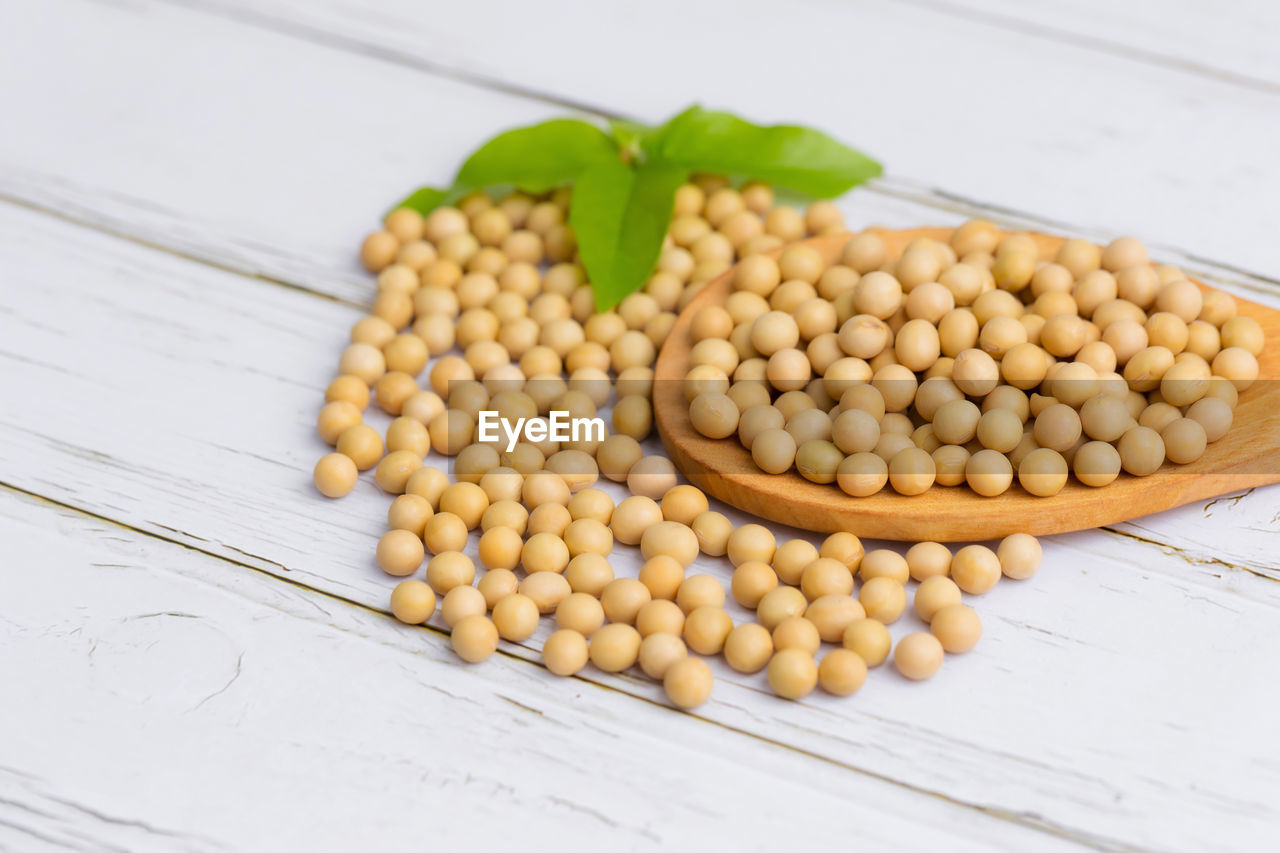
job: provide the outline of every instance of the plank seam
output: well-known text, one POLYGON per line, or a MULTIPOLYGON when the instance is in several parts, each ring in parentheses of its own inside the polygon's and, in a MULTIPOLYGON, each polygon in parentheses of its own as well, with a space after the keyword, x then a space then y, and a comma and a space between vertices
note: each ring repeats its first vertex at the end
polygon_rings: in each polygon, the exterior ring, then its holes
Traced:
MULTIPOLYGON (((774 740, 744 729, 697 714, 679 711, 664 703, 579 674, 574 679, 590 686, 622 695, 674 713, 686 714, 704 722, 749 738, 769 746, 821 761, 835 767, 961 808, 967 809, 1092 849, 1112 853, 1149 853, 1148 849, 1068 827, 1045 819, 1036 813, 1014 811, 980 803, 969 802, 820 754, 801 747, 774 740)), ((311 593, 383 617, 390 617, 389 612, 266 570, 250 563, 200 548, 176 538, 166 536, 70 503, 0 480, 0 488, 14 494, 124 530, 138 536, 176 546, 289 585, 306 593, 311 593)), ((510 659, 545 669, 540 662, 500 647, 496 653, 510 659)), ((449 637, 444 630, 425 624, 422 628, 442 638, 449 637)), ((519 644, 509 644, 533 654, 535 650, 519 644)))
MULTIPOLYGON (((915 182, 904 177, 886 176, 872 180, 861 189, 885 196, 968 216, 981 215, 1003 224, 1021 228, 1043 229, 1066 234, 1094 234, 1100 237, 1112 236, 1098 230, 991 202, 982 201, 952 191, 915 182)), ((1157 255, 1161 252, 1178 255, 1183 259, 1203 266, 1188 268, 1197 278, 1238 287, 1261 294, 1275 296, 1280 290, 1280 279, 1200 255, 1178 246, 1156 245, 1157 255), (1233 273, 1241 278, 1226 278, 1221 272, 1233 273)))
POLYGON ((1105 54, 1141 64, 1151 65, 1187 75, 1202 77, 1272 95, 1280 94, 1280 83, 1263 77, 1257 77, 1174 55, 1136 47, 1119 42, 1085 35, 1024 19, 939 0, 901 0, 905 4, 921 10, 949 16, 974 24, 1040 38, 1068 45, 1092 52, 1105 54))
MULTIPOLYGON (((73 217, 37 204, 11 199, 0 192, 0 203, 7 203, 79 227, 151 249, 190 262, 205 265, 226 273, 241 276, 346 306, 362 312, 367 309, 364 305, 283 280, 271 278, 240 270, 232 266, 180 251, 167 249, 142 238, 135 238, 125 233, 73 217)), ((1109 528, 1103 529, 1144 544, 1150 544, 1182 559, 1190 565, 1204 565, 1205 559, 1175 544, 1125 533, 1109 528)), ((1273 580, 1277 580, 1248 566, 1216 560, 1215 564, 1273 580)), ((911 199, 910 189, 902 189, 888 193, 911 199)), ((47 498, 34 492, 28 494, 57 503, 55 499, 47 498)), ((22 490, 18 487, 0 481, 0 486, 22 490)), ((256 559, 264 559, 253 555, 245 554, 256 559)))
POLYGON ((149 238, 114 227, 106 223, 92 220, 0 191, 0 202, 41 214, 66 223, 102 234, 180 259, 289 290, 294 291, 364 311, 366 305, 298 283, 270 276, 220 260, 211 255, 205 256, 164 244, 149 238))
MULTIPOLYGON (((444 78, 466 85, 565 108, 599 118, 640 121, 644 119, 587 102, 424 59, 408 52, 382 46, 355 36, 345 35, 303 22, 293 21, 259 11, 226 6, 213 0, 161 0, 167 4, 199 14, 206 14, 239 24, 269 31, 283 36, 358 55, 396 66, 444 78)), ((894 190, 883 179, 864 185, 863 190, 911 200, 917 203, 944 210, 955 210, 944 203, 948 198, 975 209, 1014 217, 1030 222, 1053 222, 1034 214, 953 194, 944 190, 926 189, 927 196, 941 196, 942 202, 929 197, 904 196, 894 190)), ((1280 289, 1280 280, 1210 259, 1200 258, 1185 250, 1177 250, 1179 254, 1251 277, 1280 289)), ((1061 228, 1078 234, 1085 229, 1065 223, 1056 223, 1061 228)), ((1280 83, 1274 86, 1275 93, 1280 94, 1280 83)))

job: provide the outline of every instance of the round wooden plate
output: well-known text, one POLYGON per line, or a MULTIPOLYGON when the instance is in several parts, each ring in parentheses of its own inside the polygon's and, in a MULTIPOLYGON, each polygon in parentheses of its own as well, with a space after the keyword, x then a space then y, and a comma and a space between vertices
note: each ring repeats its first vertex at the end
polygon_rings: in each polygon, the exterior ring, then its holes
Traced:
MULTIPOLYGON (((1245 488, 1280 482, 1280 381, 1280 311, 1237 298, 1239 313, 1260 322, 1268 343, 1260 358, 1260 380, 1241 394, 1231 430, 1194 463, 1181 466, 1167 464, 1154 475, 1140 479, 1123 473, 1113 484, 1096 490, 1072 480, 1057 496, 1034 498, 1016 485, 1003 495, 986 499, 963 487, 934 487, 922 495, 906 498, 887 489, 874 496, 855 499, 832 485, 812 484, 793 471, 776 476, 760 472, 735 437, 715 441, 701 436, 691 427, 681 382, 688 369, 691 345, 690 323, 698 308, 723 302, 731 290, 732 271, 711 282, 682 313, 661 350, 655 368, 654 407, 657 426, 670 457, 691 482, 734 507, 774 521, 818 532, 845 530, 867 537, 912 541, 966 541, 990 539, 1018 532, 1044 535, 1106 525, 1245 488)), ((947 241, 950 228, 922 228, 897 231, 874 229, 885 241, 891 257, 897 257, 910 240, 924 236, 947 241)), ((807 239, 829 264, 837 260, 849 235, 842 234, 807 239)), ((1042 258, 1051 258, 1065 238, 1035 234, 1042 258)))

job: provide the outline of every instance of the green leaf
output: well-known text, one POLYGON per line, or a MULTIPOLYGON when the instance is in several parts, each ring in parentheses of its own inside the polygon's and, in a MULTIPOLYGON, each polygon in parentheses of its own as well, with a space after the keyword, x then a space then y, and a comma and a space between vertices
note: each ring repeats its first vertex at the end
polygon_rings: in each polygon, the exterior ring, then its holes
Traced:
POLYGON ((639 144, 644 137, 654 129, 650 126, 626 119, 609 119, 610 132, 612 137, 619 148, 623 149, 639 144))
POLYGON ((609 119, 610 133, 621 152, 624 162, 638 163, 646 161, 649 147, 661 132, 662 128, 624 119, 609 119))
POLYGON ((718 173, 755 179, 819 197, 833 197, 883 172, 878 162, 814 129, 792 125, 759 126, 725 112, 709 111, 695 105, 669 121, 653 141, 649 153, 653 159, 682 166, 693 171, 718 173))
POLYGON ((618 159, 618 149, 608 134, 592 124, 577 119, 559 119, 508 131, 493 138, 470 156, 460 169, 454 186, 487 187, 506 184, 531 192, 541 192, 573 180, 585 169, 598 162, 618 159))
POLYGON ((681 166, 651 162, 632 168, 615 159, 595 163, 578 176, 574 187, 570 210, 570 224, 577 239, 580 254, 593 288, 598 311, 610 309, 645 282, 655 266, 672 214, 676 189, 688 178, 688 171, 681 166))
POLYGON ((432 187, 420 187, 392 208, 410 208, 425 216, 436 208, 444 204, 454 195, 454 191, 440 189, 432 187))

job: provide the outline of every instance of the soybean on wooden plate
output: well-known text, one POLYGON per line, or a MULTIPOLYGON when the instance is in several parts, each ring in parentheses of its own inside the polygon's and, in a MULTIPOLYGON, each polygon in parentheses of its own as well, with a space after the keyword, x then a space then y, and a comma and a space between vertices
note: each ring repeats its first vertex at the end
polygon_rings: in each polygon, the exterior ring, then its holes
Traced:
MULTIPOLYGON (((690 327, 693 315, 703 306, 722 303, 731 291, 732 271, 712 281, 679 316, 655 363, 654 408, 657 427, 671 459, 692 483, 732 506, 770 520, 820 532, 847 530, 862 536, 899 540, 968 541, 1000 537, 1016 532, 1045 535, 1106 525, 1242 489, 1280 482, 1280 316, 1280 311, 1237 298, 1238 313, 1259 321, 1267 343, 1259 359, 1260 379, 1241 394, 1230 431, 1195 462, 1181 467, 1167 463, 1150 477, 1140 478, 1123 473, 1109 486, 1093 489, 1072 479, 1056 497, 1035 498, 1016 484, 1003 495, 986 499, 964 487, 935 486, 920 496, 906 497, 886 489, 873 497, 849 497, 836 486, 810 483, 793 470, 776 476, 760 472, 735 436, 716 441, 698 434, 691 425, 681 382, 688 369, 691 346, 690 327)), ((892 259, 914 238, 949 239, 950 228, 922 228, 906 230, 873 230, 883 238, 892 259)), ((807 239, 829 264, 837 261, 849 235, 842 234, 807 239)), ((1065 238, 1033 233, 1043 259, 1051 258, 1065 238)))

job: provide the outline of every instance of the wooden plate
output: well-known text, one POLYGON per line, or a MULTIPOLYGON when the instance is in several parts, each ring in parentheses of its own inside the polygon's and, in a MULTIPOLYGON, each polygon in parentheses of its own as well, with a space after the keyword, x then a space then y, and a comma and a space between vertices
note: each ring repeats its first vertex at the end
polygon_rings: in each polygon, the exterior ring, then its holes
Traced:
MULTIPOLYGON (((1280 311, 1237 298, 1239 314, 1256 319, 1264 329, 1267 345, 1259 359, 1261 379, 1241 394, 1232 429, 1193 464, 1178 466, 1167 463, 1154 475, 1140 479, 1123 473, 1113 484, 1096 490, 1072 480, 1058 495, 1047 499, 1030 496, 1017 483, 1003 495, 986 499, 963 487, 934 487, 921 496, 905 497, 887 489, 872 497, 854 498, 832 485, 812 484, 793 471, 776 476, 760 472, 735 437, 719 440, 705 438, 692 429, 681 385, 689 363, 691 318, 701 306, 722 303, 731 291, 731 272, 712 281, 683 311, 659 354, 655 369, 654 406, 657 426, 670 457, 691 482, 730 505, 773 521, 821 532, 847 530, 862 536, 887 539, 957 541, 991 539, 1019 531, 1043 535, 1106 525, 1245 488, 1280 482, 1280 381, 1280 311)), ((912 238, 949 239, 950 228, 923 228, 893 231, 876 229, 894 258, 912 238)), ((841 234, 806 240, 830 263, 836 261, 849 236, 841 234)), ((1065 238, 1036 234, 1042 257, 1051 258, 1065 238)))

